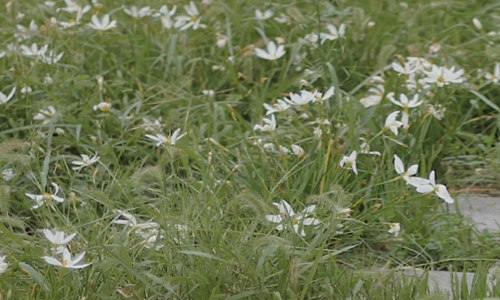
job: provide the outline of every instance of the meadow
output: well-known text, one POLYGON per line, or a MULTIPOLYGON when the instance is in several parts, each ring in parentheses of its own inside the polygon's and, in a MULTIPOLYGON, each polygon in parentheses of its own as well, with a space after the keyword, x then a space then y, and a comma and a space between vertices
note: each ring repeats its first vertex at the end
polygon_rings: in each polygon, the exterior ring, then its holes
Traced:
POLYGON ((500 285, 485 286, 486 273, 500 276, 498 234, 477 230, 458 214, 448 212, 462 193, 498 193, 500 158, 500 2, 492 0, 424 0, 412 1, 378 0, 245 1, 239 0, 163 1, 70 0, 56 1, 2 1, 0 19, 0 299, 449 299, 446 295, 429 291, 426 276, 409 278, 400 274, 409 269, 468 271, 478 274, 472 289, 456 286, 454 299, 500 298, 500 285))

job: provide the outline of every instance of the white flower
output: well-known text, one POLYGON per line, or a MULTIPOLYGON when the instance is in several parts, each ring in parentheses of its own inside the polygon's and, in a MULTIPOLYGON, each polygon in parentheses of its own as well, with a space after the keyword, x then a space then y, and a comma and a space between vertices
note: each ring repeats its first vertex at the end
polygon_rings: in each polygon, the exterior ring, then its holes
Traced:
POLYGON ((351 168, 353 172, 357 175, 358 173, 356 162, 357 155, 357 151, 353 151, 349 156, 345 156, 345 154, 340 161, 339 164, 340 167, 344 167, 345 166, 351 168))
POLYGON ((430 104, 425 108, 427 108, 427 112, 433 115, 436 119, 441 120, 444 118, 444 115, 446 111, 446 107, 442 106, 443 105, 438 104, 435 106, 431 104, 430 104))
POLYGON ((61 253, 65 250, 63 250, 64 246, 70 242, 76 235, 76 233, 71 234, 67 235, 66 234, 65 232, 56 230, 43 229, 42 231, 49 242, 55 246, 53 249, 56 253, 61 253))
POLYGON ((482 31, 483 29, 483 27, 479 19, 475 18, 472 19, 473 24, 477 30, 482 31))
POLYGON ((153 10, 148 6, 140 8, 135 7, 137 6, 132 6, 129 8, 124 8, 124 12, 128 15, 134 18, 138 18, 136 19, 143 18, 149 16, 153 14, 153 10))
POLYGON ((388 100, 393 103, 403 108, 402 118, 401 121, 403 124, 403 128, 407 129, 408 127, 409 129, 409 110, 410 108, 414 108, 419 106, 424 102, 418 100, 418 94, 415 94, 412 100, 409 100, 407 96, 404 94, 400 94, 398 102, 394 97, 394 93, 392 92, 387 95, 388 100))
POLYGON ((163 231, 156 229, 150 229, 148 230, 137 230, 136 232, 143 240, 143 244, 146 248, 151 249, 149 248, 155 247, 155 250, 160 250, 163 246, 164 245, 157 242, 164 238, 164 236, 163 231))
POLYGON ((416 164, 412 165, 406 170, 405 171, 404 165, 401 159, 396 155, 394 155, 394 168, 397 174, 399 174, 409 185, 410 183, 410 176, 417 174, 418 170, 418 165, 416 164))
POLYGON ((407 62, 403 65, 399 64, 400 63, 393 62, 391 65, 392 69, 398 73, 402 75, 409 75, 417 71, 417 69, 415 65, 407 62))
POLYGON ((360 150, 360 154, 365 154, 381 156, 381 153, 378 151, 370 151, 370 146, 362 137, 361 139, 360 150))
POLYGON ((289 23, 290 21, 290 17, 289 17, 283 13, 280 13, 280 15, 274 18, 275 21, 282 24, 289 23))
POLYGON ((409 108, 413 108, 417 107, 423 103, 423 101, 422 100, 418 101, 418 94, 414 95, 413 99, 409 100, 407 96, 404 94, 400 94, 399 97, 399 101, 397 101, 394 97, 394 93, 392 92, 387 94, 388 100, 397 105, 401 107, 405 110, 407 111, 409 108))
POLYGON ((17 25, 16 26, 19 32, 15 33, 14 34, 14 35, 19 41, 30 38, 37 33, 38 29, 38 27, 34 20, 32 20, 29 25, 29 27, 25 27, 19 24, 17 25))
POLYGON ((49 84, 50 86, 53 82, 53 78, 48 74, 46 74, 46 77, 45 75, 43 83, 48 86, 49 84))
POLYGON ((284 100, 278 99, 276 104, 271 105, 264 103, 263 105, 266 110, 266 115, 268 115, 272 114, 276 112, 279 112, 287 110, 291 105, 287 102, 284 100))
POLYGON ((485 76, 486 79, 496 84, 498 84, 500 80, 500 63, 496 63, 495 65, 493 74, 489 73, 486 73, 485 76))
POLYGON ((2 176, 5 181, 10 181, 14 176, 14 170, 12 168, 9 168, 2 170, 2 176))
POLYGON ((302 226, 309 225, 318 225, 320 222, 320 220, 313 218, 307 218, 307 216, 315 211, 316 207, 315 205, 308 206, 301 212, 296 214, 288 202, 284 200, 280 200, 280 202, 273 203, 279 210, 279 214, 275 215, 266 215, 265 217, 268 222, 278 223, 276 229, 281 232, 283 229, 291 225, 295 233, 305 236, 306 234, 302 226))
POLYGON ((57 196, 57 194, 59 191, 59 186, 55 183, 51 183, 54 188, 54 193, 44 192, 43 194, 39 194, 39 195, 35 194, 25 193, 26 196, 33 200, 35 200, 35 204, 31 208, 34 209, 41 207, 44 203, 52 201, 52 200, 61 203, 65 201, 65 199, 61 197, 57 196))
POLYGON ((180 134, 180 128, 177 128, 170 136, 166 136, 162 134, 158 134, 152 135, 146 134, 146 136, 156 142, 157 142, 156 146, 158 147, 163 146, 167 144, 170 144, 171 146, 175 146, 178 141, 179 140, 186 135, 186 133, 180 134))
POLYGON ((315 138, 319 139, 321 138, 323 134, 323 130, 319 127, 321 126, 316 126, 318 127, 315 127, 313 131, 313 136, 314 134, 315 138))
POLYGON ((174 27, 179 29, 181 31, 187 30, 187 29, 191 28, 196 31, 199 28, 206 28, 206 24, 201 24, 201 17, 195 4, 192 0, 189 4, 184 6, 184 10, 187 12, 187 16, 183 15, 176 17, 175 20, 174 27))
POLYGON ((257 20, 263 21, 268 19, 272 17, 274 13, 270 10, 266 10, 263 12, 258 9, 256 9, 255 12, 255 16, 257 20))
MULTIPOLYGON (((72 0, 64 0, 66 7, 62 8, 58 8, 57 11, 63 11, 71 13, 77 12, 82 10, 86 8, 84 7, 82 8, 79 4, 72 0)), ((90 10, 90 7, 89 8, 90 10)))
POLYGON ((300 94, 292 93, 290 93, 289 98, 285 98, 284 101, 288 102, 289 104, 297 106, 304 105, 309 104, 307 103, 315 102, 316 100, 315 96, 316 96, 313 92, 305 91, 307 90, 302 90, 300 94))
POLYGON ((342 38, 345 34, 345 24, 341 24, 338 29, 335 25, 329 24, 328 26, 327 24, 328 33, 320 33, 321 42, 322 44, 326 41, 333 41, 339 38, 342 38))
POLYGON ((11 100, 14 95, 15 91, 16 91, 16 87, 13 87, 9 94, 7 95, 6 95, 2 92, 0 92, 0 104, 4 104, 11 100))
POLYGON ((218 32, 216 34, 216 43, 217 47, 222 48, 224 48, 226 46, 228 39, 228 37, 218 32))
POLYGON ((163 130, 163 125, 161 122, 161 117, 157 119, 152 118, 148 117, 144 117, 143 120, 143 124, 140 126, 143 128, 147 131, 150 132, 159 132, 163 130))
POLYGON ((378 105, 381 101, 385 92, 385 89, 383 85, 377 85, 373 87, 371 87, 368 91, 368 95, 360 100, 360 103, 366 108, 373 106, 378 105))
POLYGON ((442 87, 451 83, 463 83, 464 79, 462 76, 465 72, 462 70, 455 71, 455 67, 449 68, 433 65, 431 71, 424 71, 427 77, 423 79, 423 83, 435 83, 438 87, 442 87))
POLYGON ((275 42, 273 41, 269 41, 266 46, 268 50, 265 50, 258 48, 255 49, 255 54, 260 58, 267 60, 276 60, 280 58, 286 54, 286 52, 283 45, 279 45, 277 48, 275 42))
POLYGON ((98 110, 102 112, 109 112, 112 106, 112 104, 108 102, 104 101, 98 104, 93 106, 93 110, 96 111, 98 110))
POLYGON ((39 48, 39 46, 35 43, 33 43, 30 47, 23 45, 20 46, 22 55, 33 57, 43 57, 48 49, 48 45, 47 44, 39 48))
POLYGON ((401 228, 401 227, 400 223, 389 223, 389 227, 388 233, 395 235, 393 236, 398 236, 400 232, 401 228))
POLYGON ((54 107, 53 106, 49 106, 48 108, 44 110, 44 109, 39 110, 39 114, 38 112, 33 118, 35 120, 39 121, 43 121, 42 124, 46 124, 50 122, 54 117, 56 115, 56 111, 54 107))
POLYGON ((208 97, 213 98, 215 95, 215 91, 211 89, 205 89, 207 90, 202 90, 202 94, 208 97))
POLYGON ((392 131, 395 135, 398 135, 398 128, 402 126, 404 124, 400 121, 397 121, 396 118, 399 114, 399 111, 395 111, 390 114, 389 115, 386 119, 384 127, 384 129, 388 129, 392 131))
POLYGON ((96 30, 104 31, 117 27, 117 23, 115 20, 111 21, 110 16, 107 14, 103 16, 101 20, 96 16, 98 15, 93 15, 91 19, 92 23, 91 22, 88 26, 96 30))
POLYGON ((94 156, 90 157, 89 156, 85 154, 81 154, 81 160, 75 160, 70 163, 76 166, 71 168, 74 169, 72 170, 78 171, 84 168, 97 162, 98 162, 100 157, 96 154, 94 156))
POLYGON ((135 233, 143 239, 143 243, 146 248, 150 248, 154 246, 156 250, 159 250, 163 245, 158 244, 158 241, 164 237, 163 231, 158 228, 159 224, 151 220, 147 222, 141 223, 137 221, 136 217, 129 213, 125 211, 119 210, 114 210, 114 212, 120 214, 111 223, 125 225, 131 229, 128 230, 128 234, 135 233))
POLYGON ((164 28, 169 29, 173 27, 174 25, 174 23, 171 17, 176 13, 177 8, 178 7, 174 5, 172 9, 170 11, 166 5, 163 5, 159 10, 158 16, 159 15, 160 16, 160 20, 164 28))
POLYGON ((73 258, 71 254, 65 246, 62 250, 62 258, 59 260, 53 257, 47 256, 43 256, 42 258, 49 264, 60 267, 71 269, 77 269, 84 268, 90 265, 90 263, 86 264, 78 264, 83 258, 85 254, 85 252, 80 253, 80 254, 73 258))
POLYGON ((21 94, 28 94, 32 93, 32 88, 29 86, 22 86, 24 87, 20 90, 21 94))
POLYGON ((54 64, 59 62, 63 56, 64 54, 64 52, 62 52, 58 54, 55 52, 51 50, 47 52, 48 53, 40 57, 40 60, 45 63, 51 65, 49 64, 54 64))
POLYGON ((432 170, 429 176, 427 183, 424 183, 417 186, 417 192, 422 193, 426 193, 435 192, 436 195, 447 203, 451 204, 454 203, 454 199, 452 198, 447 190, 446 186, 441 184, 436 184, 435 179, 435 174, 434 170, 432 170))
POLYGON ((302 157, 305 155, 305 151, 301 146, 294 144, 291 146, 292 152, 295 156, 302 157))
POLYGON ((59 22, 59 25, 64 29, 72 27, 76 25, 79 25, 82 18, 84 14, 86 14, 91 9, 90 5, 87 5, 83 7, 78 6, 74 12, 76 13, 76 16, 68 22, 64 21, 59 22))
POLYGON ((315 91, 312 94, 313 99, 312 102, 322 102, 331 98, 334 94, 334 91, 335 89, 332 85, 323 95, 321 92, 315 91))
POLYGON ((116 219, 112 221, 112 223, 117 224, 125 225, 130 227, 132 229, 129 231, 139 230, 143 230, 157 228, 159 227, 159 224, 150 220, 150 221, 142 223, 138 222, 136 217, 129 213, 125 211, 119 210, 114 210, 115 213, 119 213, 116 219))
POLYGON ((273 115, 272 114, 270 119, 266 118, 263 118, 264 125, 255 125, 254 127, 254 131, 258 130, 266 132, 271 132, 275 130, 277 125, 276 122, 275 116, 273 115))
POLYGON ((417 71, 425 72, 427 70, 431 69, 433 65, 432 63, 425 59, 426 58, 416 57, 411 56, 406 58, 407 63, 409 66, 417 71))
POLYGON ((6 256, 0 256, 0 274, 5 273, 5 271, 6 271, 8 267, 8 263, 6 261, 6 256))

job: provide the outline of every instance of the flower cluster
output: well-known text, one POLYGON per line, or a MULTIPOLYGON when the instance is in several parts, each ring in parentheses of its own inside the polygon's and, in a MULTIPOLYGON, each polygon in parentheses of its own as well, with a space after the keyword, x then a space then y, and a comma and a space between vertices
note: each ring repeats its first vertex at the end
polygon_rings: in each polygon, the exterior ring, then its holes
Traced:
POLYGON ((450 204, 454 203, 454 200, 449 193, 446 186, 441 184, 436 184, 435 179, 435 174, 434 170, 431 171, 428 179, 415 176, 418 171, 418 165, 414 164, 407 169, 405 169, 404 165, 401 159, 396 155, 394 155, 394 166, 396 173, 410 185, 416 188, 417 192, 426 194, 434 192, 436 195, 447 203, 450 204))
POLYGON ((139 222, 137 218, 133 215, 125 211, 121 210, 116 210, 113 212, 117 213, 117 217, 111 222, 114 224, 118 224, 125 225, 128 230, 128 234, 135 234, 140 237, 143 241, 144 247, 149 248, 154 247, 157 251, 164 246, 159 243, 164 237, 164 233, 163 230, 159 229, 159 224, 151 220, 144 222, 139 222))
POLYGON ((291 227, 294 232, 302 236, 306 236, 303 226, 312 225, 317 225, 321 223, 319 219, 307 217, 311 214, 316 210, 316 206, 314 205, 309 206, 299 213, 295 213, 293 209, 289 203, 285 200, 281 200, 272 204, 278 208, 279 212, 277 215, 266 215, 265 217, 267 221, 274 223, 278 223, 276 228, 279 232, 286 228, 291 227))
POLYGON ((68 235, 62 231, 45 229, 44 228, 43 232, 48 241, 53 245, 51 249, 54 255, 55 256, 43 256, 42 258, 49 264, 59 267, 71 269, 79 269, 84 268, 90 265, 91 263, 84 264, 80 264, 80 263, 84 257, 85 251, 75 256, 73 256, 67 246, 67 244, 77 235, 75 233, 68 235))

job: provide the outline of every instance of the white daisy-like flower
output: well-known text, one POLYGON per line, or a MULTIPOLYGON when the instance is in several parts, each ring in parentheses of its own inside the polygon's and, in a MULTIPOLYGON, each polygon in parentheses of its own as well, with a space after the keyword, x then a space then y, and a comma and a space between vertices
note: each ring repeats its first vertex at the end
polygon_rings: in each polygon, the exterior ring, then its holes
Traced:
POLYGON ((388 115, 385 122, 384 129, 388 129, 393 132, 397 137, 398 133, 398 128, 402 126, 404 122, 398 121, 396 119, 400 112, 399 111, 395 111, 388 115))
POLYGON ((72 167, 73 170, 78 171, 99 161, 100 157, 96 154, 95 155, 91 157, 85 154, 81 154, 81 160, 75 160, 70 163, 76 166, 72 167))
POLYGON ((269 41, 266 46, 266 50, 260 48, 256 48, 255 51, 255 55, 260 58, 267 60, 276 60, 284 56, 286 53, 285 49, 283 45, 276 46, 276 43, 273 41, 269 41))
MULTIPOLYGON (((446 186, 441 184, 436 184, 435 179, 435 174, 434 170, 432 170, 429 176, 428 182, 418 185, 416 191, 420 193, 429 193, 434 192, 436 195, 447 203, 450 204, 454 203, 454 200, 449 193, 446 186)), ((418 178, 413 177, 413 178, 409 180, 415 182, 418 178)))
POLYGON ((11 168, 7 168, 3 170, 2 171, 2 176, 5 181, 10 181, 14 176, 14 170, 11 168))
POLYGON ((349 156, 345 156, 345 154, 340 161, 339 164, 340 167, 347 167, 351 169, 357 176, 358 172, 356 163, 357 155, 357 151, 353 151, 349 156))
POLYGON ((62 249, 76 236, 76 233, 71 234, 67 235, 64 231, 55 230, 43 229, 42 231, 47 240, 55 247, 51 249, 57 253, 61 253, 65 250, 62 249))
POLYGON ((6 256, 1 256, 0 254, 0 274, 5 273, 9 265, 8 264, 6 260, 6 256))
POLYGON ((50 122, 53 119, 57 112, 53 106, 50 106, 46 108, 48 109, 42 109, 38 111, 40 112, 36 114, 33 118, 33 119, 38 121, 42 121, 42 124, 46 124, 50 122))
POLYGON ((48 256, 44 256, 42 257, 45 261, 47 263, 56 266, 71 269, 77 269, 84 268, 90 265, 92 263, 83 264, 79 264, 80 262, 83 258, 85 254, 85 252, 80 253, 80 254, 73 258, 69 250, 65 247, 64 246, 61 250, 62 256, 60 259, 48 256))
POLYGON ((371 87, 368 91, 368 95, 361 99, 360 98, 360 103, 366 108, 378 105, 381 101, 384 95, 385 91, 385 89, 383 85, 377 85, 373 87, 371 87))
POLYGON ((412 165, 406 170, 402 161, 397 155, 394 155, 394 168, 397 174, 399 174, 401 178, 403 178, 409 185, 410 183, 410 177, 415 175, 418 171, 418 167, 420 167, 416 164, 412 165))
POLYGON ((148 6, 140 8, 138 8, 135 6, 130 6, 132 7, 125 8, 123 9, 126 14, 134 18, 140 19, 145 17, 150 16, 153 14, 153 10, 148 6))
POLYGON ((32 205, 32 209, 36 209, 40 207, 44 204, 48 202, 55 201, 61 203, 65 201, 65 199, 57 195, 59 191, 59 187, 56 183, 52 183, 53 189, 54 187, 54 191, 53 193, 45 192, 42 194, 37 194, 25 193, 26 196, 35 201, 35 204, 32 205))
POLYGON ((174 27, 179 29, 181 31, 187 30, 187 29, 191 28, 194 30, 201 28, 203 29, 207 27, 206 25, 201 23, 202 18, 199 13, 198 9, 192 0, 189 4, 184 6, 184 9, 187 15, 176 16, 175 20, 174 27))
POLYGON ((22 55, 32 57, 43 57, 47 51, 48 50, 48 46, 47 44, 40 47, 35 43, 33 43, 30 47, 23 45, 20 46, 21 52, 22 55))
POLYGON ((345 24, 341 24, 338 29, 335 25, 329 24, 327 27, 328 33, 320 33, 321 43, 322 44, 326 41, 333 41, 338 39, 344 37, 345 33, 345 24))
POLYGON ((465 71, 460 70, 455 71, 455 67, 449 68, 433 65, 431 71, 424 71, 427 77, 423 79, 424 83, 436 84, 438 87, 442 87, 451 83, 463 83, 464 81, 463 75, 465 71))
POLYGON ((109 112, 112 106, 112 104, 108 102, 104 101, 98 104, 93 106, 93 110, 95 111, 99 111, 107 113, 108 112, 109 112))
POLYGON ((265 125, 260 125, 258 124, 254 126, 254 131, 258 131, 256 130, 267 132, 271 132, 275 130, 277 125, 276 122, 275 116, 271 114, 271 118, 263 118, 262 120, 264 124, 265 125))
POLYGON ((15 93, 16 89, 16 87, 13 87, 8 95, 7 95, 2 92, 0 92, 0 104, 4 104, 11 100, 15 93))
POLYGON ((263 105, 266 110, 266 115, 270 115, 275 113, 278 112, 284 111, 291 107, 291 105, 287 102, 285 100, 279 99, 278 98, 277 103, 276 103, 272 105, 265 103, 263 105))
POLYGON ((493 73, 489 73, 489 72, 485 74, 485 78, 495 84, 498 84, 500 80, 500 63, 496 63, 494 67, 494 69, 493 73))
POLYGON ((266 220, 273 223, 277 223, 276 230, 281 231, 290 226, 291 226, 294 232, 302 236, 306 236, 303 226, 314 225, 320 224, 320 220, 313 218, 308 218, 307 216, 315 211, 316 207, 315 205, 307 206, 303 211, 299 213, 295 213, 293 209, 289 203, 283 199, 278 202, 273 203, 279 210, 279 214, 275 215, 265 215, 266 220))
POLYGON ((178 141, 187 134, 185 133, 180 134, 180 128, 178 128, 169 136, 164 135, 162 134, 158 134, 152 135, 146 134, 146 137, 156 142, 156 146, 159 147, 169 144, 174 147, 178 141))
POLYGON ((258 20, 262 21, 266 20, 270 18, 274 15, 274 12, 270 10, 266 10, 262 12, 261 10, 257 9, 255 11, 255 18, 258 20))
POLYGON ((93 15, 91 19, 92 22, 88 25, 91 29, 102 31, 106 31, 117 27, 117 23, 116 20, 111 20, 109 15, 107 14, 102 17, 102 19, 99 19, 97 15, 93 15))
POLYGON ((389 228, 388 233, 395 235, 393 236, 398 236, 401 230, 401 226, 400 223, 389 223, 389 228))
POLYGON ((174 27, 174 22, 172 18, 176 12, 177 8, 178 7, 174 5, 171 10, 165 5, 163 5, 159 10, 160 21, 161 21, 163 27, 167 29, 174 27))

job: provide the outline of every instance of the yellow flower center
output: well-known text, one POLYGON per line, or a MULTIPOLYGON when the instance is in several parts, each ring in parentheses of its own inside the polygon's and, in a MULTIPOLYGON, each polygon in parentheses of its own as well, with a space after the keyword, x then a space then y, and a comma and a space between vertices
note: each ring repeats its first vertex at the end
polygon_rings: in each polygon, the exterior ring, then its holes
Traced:
POLYGON ((193 15, 192 17, 191 15, 191 20, 194 22, 198 20, 199 18, 199 16, 197 15, 193 15))
POLYGON ((49 192, 44 192, 43 194, 43 198, 47 201, 52 199, 52 194, 48 193, 49 192))
POLYGON ((103 104, 102 106, 101 104, 100 110, 103 112, 109 112, 110 110, 111 105, 107 104, 103 104))
POLYGON ((61 262, 63 266, 67 266, 68 265, 70 261, 67 260, 63 258, 61 261, 61 262))

